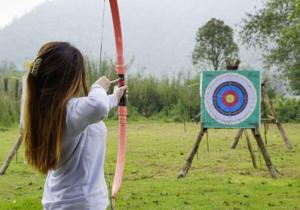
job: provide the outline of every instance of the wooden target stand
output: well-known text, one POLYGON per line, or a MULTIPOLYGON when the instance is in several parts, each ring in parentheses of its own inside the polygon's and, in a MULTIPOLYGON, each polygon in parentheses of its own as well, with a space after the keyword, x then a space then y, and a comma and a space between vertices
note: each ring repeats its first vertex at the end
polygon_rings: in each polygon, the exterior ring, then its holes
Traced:
MULTIPOLYGON (((262 136, 259 130, 259 128, 250 128, 251 132, 264 159, 267 168, 272 178, 276 179, 277 177, 277 171, 272 162, 269 154, 264 143, 262 136)), ((182 168, 179 173, 178 178, 182 178, 186 176, 192 164, 192 162, 194 158, 198 151, 201 142, 206 132, 207 133, 208 132, 208 128, 206 128, 201 125, 201 127, 200 131, 192 148, 182 168)), ((251 155, 251 159, 254 167, 257 168, 256 160, 255 157, 248 133, 246 129, 240 129, 237 134, 234 142, 235 146, 237 145, 239 140, 243 133, 245 135, 248 147, 248 149, 251 155)), ((268 104, 270 111, 274 117, 274 118, 279 129, 280 130, 285 134, 284 130, 282 126, 277 119, 276 114, 276 113, 273 108, 271 101, 267 95, 265 89, 265 88, 264 84, 262 89, 264 101, 268 101, 267 105, 268 104)), ((240 61, 235 61, 235 65, 227 65, 227 70, 237 70, 240 61)), ((285 138, 285 142, 289 142, 286 135, 283 135, 287 138, 285 138)))
MULTIPOLYGON (((266 148, 259 130, 260 129, 252 128, 251 131, 262 154, 267 167, 269 172, 272 177, 273 178, 277 178, 277 173, 275 168, 272 162, 269 154, 266 148)), ((205 128, 201 127, 201 129, 197 137, 192 149, 189 154, 180 172, 179 173, 178 178, 182 178, 185 177, 188 172, 190 168, 195 155, 196 155, 204 135, 208 130, 208 128, 205 128)), ((250 142, 249 136, 246 130, 244 131, 248 145, 248 148, 250 152, 252 161, 255 168, 257 168, 252 146, 250 142)))
MULTIPOLYGON (((277 114, 274 108, 273 104, 268 95, 266 88, 267 82, 263 81, 261 86, 262 104, 262 120, 261 120, 264 126, 265 134, 265 142, 267 145, 267 140, 266 133, 270 123, 276 124, 277 127, 285 144, 287 148, 287 149, 292 150, 293 148, 292 144, 291 144, 282 124, 281 123, 278 118, 277 114), (268 107, 270 114, 268 117, 266 111, 266 106, 268 107)), ((238 144, 240 139, 244 132, 247 140, 246 133, 247 131, 244 129, 239 129, 239 130, 236 135, 231 146, 232 149, 235 149, 238 144)))

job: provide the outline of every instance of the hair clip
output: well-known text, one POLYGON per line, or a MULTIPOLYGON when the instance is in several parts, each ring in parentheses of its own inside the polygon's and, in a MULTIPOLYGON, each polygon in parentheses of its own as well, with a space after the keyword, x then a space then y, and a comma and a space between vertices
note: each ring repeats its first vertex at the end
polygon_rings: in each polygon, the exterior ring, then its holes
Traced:
POLYGON ((41 63, 42 63, 42 59, 40 58, 36 58, 32 64, 30 72, 33 76, 36 76, 40 67, 41 63))

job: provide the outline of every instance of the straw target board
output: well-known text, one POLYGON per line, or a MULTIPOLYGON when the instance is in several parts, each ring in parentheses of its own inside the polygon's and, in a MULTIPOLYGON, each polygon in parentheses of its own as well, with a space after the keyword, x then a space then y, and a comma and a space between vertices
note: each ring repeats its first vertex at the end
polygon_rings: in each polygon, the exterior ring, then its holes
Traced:
POLYGON ((259 126, 260 122, 260 71, 202 71, 201 88, 201 119, 203 127, 208 128, 254 128, 259 126))

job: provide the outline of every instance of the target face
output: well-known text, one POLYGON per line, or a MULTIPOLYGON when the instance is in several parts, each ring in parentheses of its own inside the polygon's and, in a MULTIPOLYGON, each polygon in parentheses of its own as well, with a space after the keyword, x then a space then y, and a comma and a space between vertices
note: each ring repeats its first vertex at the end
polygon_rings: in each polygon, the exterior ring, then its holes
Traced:
POLYGON ((259 72, 254 72, 258 77, 253 77, 253 72, 250 72, 250 75, 243 71, 240 73, 228 73, 228 71, 216 72, 210 72, 203 72, 202 85, 202 89, 205 88, 202 92, 202 106, 206 112, 201 114, 203 114, 202 121, 211 127, 255 127, 259 122, 259 112, 255 119, 251 118, 248 124, 250 125, 241 125, 245 122, 252 116, 259 107, 257 87, 259 90, 259 72), (205 83, 205 79, 210 81, 205 83), (254 83, 258 81, 258 85, 254 83))

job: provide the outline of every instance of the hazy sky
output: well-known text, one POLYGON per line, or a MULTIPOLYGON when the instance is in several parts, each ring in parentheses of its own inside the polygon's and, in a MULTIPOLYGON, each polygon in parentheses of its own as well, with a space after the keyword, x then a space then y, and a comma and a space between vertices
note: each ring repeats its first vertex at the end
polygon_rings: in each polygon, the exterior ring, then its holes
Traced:
MULTIPOLYGON (((206 23, 209 19, 213 17, 224 20, 226 24, 232 27, 235 31, 237 41, 239 31, 242 19, 246 17, 246 13, 253 13, 257 8, 261 8, 263 0, 118 0, 121 14, 124 37, 126 55, 128 59, 135 59, 136 68, 145 68, 152 72, 171 72, 181 69, 193 69, 191 62, 191 55, 194 45, 195 34, 199 27, 206 23)), ((49 21, 49 16, 53 15, 53 9, 59 9, 58 13, 65 18, 64 14, 70 14, 73 18, 67 18, 65 23, 70 29, 66 31, 64 26, 57 30, 52 30, 50 34, 46 33, 41 38, 38 33, 28 41, 34 39, 36 44, 36 48, 43 42, 50 39, 63 40, 67 40, 82 48, 85 54, 91 56, 98 56, 99 52, 97 46, 83 38, 81 41, 75 35, 78 28, 71 28, 80 23, 82 27, 91 26, 93 29, 97 27, 99 31, 88 34, 98 42, 100 31, 99 27, 104 0, 0 0, 0 28, 11 23, 13 19, 29 12, 39 5, 49 1, 53 2, 54 6, 49 8, 52 12, 46 12, 47 8, 50 4, 40 8, 44 13, 37 12, 32 16, 37 15, 51 27, 51 22, 56 23, 61 20, 56 17, 49 21), (80 16, 86 16, 85 20, 93 21, 88 24, 82 22, 80 16)), ((0 47, 1 59, 12 60, 16 61, 16 55, 19 51, 19 63, 26 57, 34 54, 34 49, 21 53, 20 48, 27 49, 22 40, 17 46, 13 37, 18 37, 18 32, 24 30, 20 24, 17 31, 12 33, 6 38, 13 41, 4 43, 0 47), (13 49, 8 53, 7 48, 13 49), (14 50, 11 46, 15 46, 14 50)), ((258 69, 261 68, 261 55, 256 51, 252 51, 240 45, 240 54, 243 59, 243 65, 258 69)), ((109 12, 109 0, 106 0, 106 27, 104 31, 104 37, 112 36, 113 29, 109 12)), ((114 56, 114 40, 106 38, 103 47, 103 51, 108 58, 114 56)), ((30 21, 40 23, 37 19, 30 21)), ((24 23, 21 20, 14 23, 24 23)), ((24 28, 29 26, 25 23, 24 28)))
POLYGON ((31 10, 38 5, 46 1, 50 1, 48 0, 0 0, 0 28, 8 24, 16 17, 18 17, 31 10))
MULTIPOLYGON (((0 0, 0 28, 11 23, 14 18, 19 17, 24 14, 28 12, 40 4, 47 1, 53 1, 51 0, 0 0)), ((253 5, 253 1, 254 2, 256 2, 254 4, 256 4, 262 0, 237 0, 237 2, 242 1, 243 1, 243 4, 248 5, 246 4, 253 5)), ((203 5, 208 5, 213 2, 209 0, 199 0, 199 3, 203 5)), ((224 8, 229 11, 232 10, 232 5, 235 0, 227 0, 230 4, 228 8, 224 8)), ((126 0, 120 0, 120 5, 125 4, 126 4, 126 0)), ((145 4, 150 0, 140 0, 142 1, 146 1, 145 4)), ((183 4, 187 3, 183 0, 183 4)), ((225 2, 227 1, 225 0, 219 0, 225 2)))

